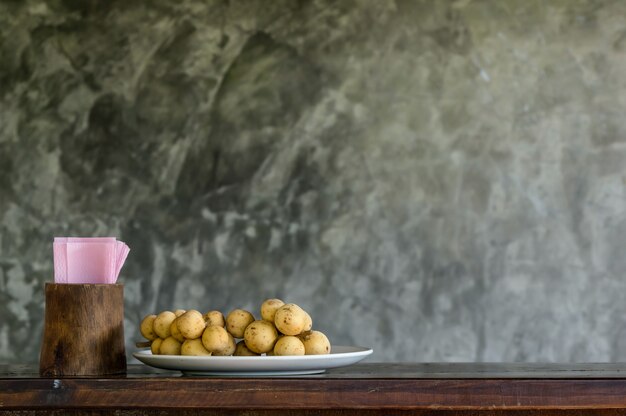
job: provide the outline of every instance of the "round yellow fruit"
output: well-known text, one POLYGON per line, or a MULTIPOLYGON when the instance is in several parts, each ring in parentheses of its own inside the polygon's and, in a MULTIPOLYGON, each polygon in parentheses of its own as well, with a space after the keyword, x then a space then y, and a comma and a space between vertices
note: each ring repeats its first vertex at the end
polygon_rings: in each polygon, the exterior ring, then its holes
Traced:
POLYGON ((230 334, 237 338, 243 338, 245 329, 247 326, 255 320, 253 315, 249 312, 245 310, 241 309, 235 309, 229 313, 226 319, 226 328, 230 334))
POLYGON ((223 315, 220 311, 214 310, 204 313, 203 317, 206 323, 206 326, 219 326, 224 327, 225 325, 225 320, 223 315))
POLYGON ((164 339, 158 338, 157 338, 153 340, 151 344, 151 351, 153 355, 159 355, 160 353, 160 347, 163 340, 164 339))
POLYGON ((275 356, 294 356, 305 355, 305 348, 302 342, 298 337, 292 336, 284 336, 277 341, 273 351, 275 356))
POLYGON ((201 339, 187 339, 182 343, 181 350, 181 355, 188 356, 210 356, 211 352, 207 351, 204 347, 202 343, 201 339))
POLYGON ((229 334, 224 328, 217 326, 208 326, 204 331, 202 335, 202 343, 205 349, 210 352, 214 354, 228 349, 230 344, 230 339, 229 334))
POLYGON ((189 310, 186 312, 177 319, 177 325, 178 329, 184 338, 189 339, 195 339, 201 337, 206 326, 203 316, 199 311, 195 310, 189 310))
POLYGON ((246 345, 244 340, 240 340, 236 345, 236 348, 234 354, 232 355, 237 356, 257 356, 260 355, 250 350, 246 345))
POLYGON ((178 340, 179 342, 183 342, 185 340, 178 328, 177 321, 178 323, 178 318, 176 318, 172 323, 170 327, 170 332, 171 336, 178 340))
POLYGON ((168 338, 171 334, 170 329, 172 323, 176 317, 174 313, 170 311, 163 311, 156 316, 153 323, 153 330, 159 337, 164 339, 168 338))
POLYGON ((326 335, 319 331, 312 331, 303 333, 300 337, 302 341, 305 348, 305 355, 311 355, 330 354, 331 350, 331 345, 326 335))
POLYGON ((217 351, 213 353, 213 355, 218 356, 229 356, 233 355, 236 349, 236 342, 234 338, 231 334, 228 334, 228 343, 226 347, 226 348, 217 351))
POLYGON ((276 311, 274 322, 276 327, 282 334, 289 335, 298 335, 303 332, 304 329, 307 322, 306 313, 305 311, 295 304, 285 304, 276 311))
POLYGON ((169 336, 171 337, 166 338, 162 341, 160 346, 159 351, 161 355, 180 355, 181 351, 181 343, 173 337, 169 336))
POLYGON ((155 340, 158 337, 154 331, 153 326, 154 321, 157 316, 153 314, 148 316, 144 317, 140 325, 140 331, 143 337, 151 341, 155 340))
POLYGON ((278 338, 278 332, 272 323, 265 320, 258 320, 249 324, 244 331, 244 340, 247 347, 252 351, 256 353, 266 353, 272 350, 278 338))
POLYGON ((312 319, 310 315, 305 311, 305 317, 306 315, 305 324, 303 330, 303 332, 310 331, 312 328, 312 319))
POLYGON ((278 309, 284 305, 283 301, 279 299, 267 299, 262 303, 261 308, 261 313, 262 319, 273 323, 276 311, 278 309))

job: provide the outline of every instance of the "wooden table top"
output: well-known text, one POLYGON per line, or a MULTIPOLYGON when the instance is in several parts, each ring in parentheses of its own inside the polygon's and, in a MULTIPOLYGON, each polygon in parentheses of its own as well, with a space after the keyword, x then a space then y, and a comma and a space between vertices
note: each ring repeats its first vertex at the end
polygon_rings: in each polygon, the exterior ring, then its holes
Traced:
POLYGON ((503 414, 512 411, 535 415, 578 414, 626 415, 626 364, 519 364, 464 363, 363 363, 316 375, 285 377, 191 377, 175 372, 154 369, 141 365, 129 365, 127 374, 122 376, 92 377, 41 378, 38 374, 38 367, 30 365, 0 365, 0 411, 64 409, 70 411, 126 409, 141 415, 157 410, 161 414, 241 414, 251 415, 262 414, 423 414, 503 414))
MULTIPOLYGON (((333 369, 321 374, 302 376, 291 376, 287 379, 343 379, 347 378, 364 379, 515 379, 597 379, 607 378, 614 379, 626 378, 626 363, 572 363, 562 364, 532 363, 362 363, 354 365, 333 369)), ((113 379, 128 378, 150 378, 219 379, 219 377, 184 377, 180 372, 158 369, 140 364, 130 364, 126 375, 113 377, 113 379)), ((33 364, 0 364, 0 380, 13 379, 47 379, 39 376, 38 366, 33 364)), ((255 377, 254 379, 272 380, 281 379, 276 377, 255 377)), ((98 377, 86 377, 93 379, 101 379, 98 377)))

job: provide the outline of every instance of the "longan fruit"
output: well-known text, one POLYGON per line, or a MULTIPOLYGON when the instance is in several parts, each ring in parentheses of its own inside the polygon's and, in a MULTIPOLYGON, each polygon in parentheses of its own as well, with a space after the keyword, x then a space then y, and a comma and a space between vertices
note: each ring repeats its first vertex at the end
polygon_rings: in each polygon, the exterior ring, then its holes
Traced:
POLYGON ((229 313, 226 319, 226 328, 230 334, 237 338, 243 338, 245 329, 247 326, 255 320, 254 316, 249 312, 245 310, 241 309, 235 309, 229 313))
POLYGON ((188 356, 208 356, 212 355, 211 352, 207 351, 204 347, 200 338, 197 339, 188 339, 183 342, 181 348, 181 355, 188 356))
POLYGON ((201 337, 206 326, 203 316, 199 311, 191 309, 186 312, 177 319, 177 325, 178 329, 184 338, 189 339, 195 339, 201 337))
POLYGON ((309 331, 301 334, 300 338, 305 348, 305 354, 309 355, 330 354, 331 350, 331 345, 326 335, 319 331, 309 331))
POLYGON ((229 356, 233 355, 236 349, 236 342, 234 338, 231 334, 228 334, 228 343, 226 347, 226 348, 217 351, 213 353, 213 355, 218 356, 229 356))
POLYGON ((220 311, 214 310, 204 313, 203 317, 206 323, 206 326, 219 326, 224 327, 225 325, 225 320, 223 315, 220 311))
POLYGON ((302 341, 298 337, 294 336, 284 336, 277 341, 273 351, 275 356, 286 356, 305 355, 305 348, 302 341))
POLYGON ((202 335, 202 343, 205 349, 210 352, 214 354, 228 349, 230 344, 230 339, 229 334, 224 328, 217 326, 207 326, 202 335))
POLYGON ((153 323, 153 330, 159 337, 164 339, 168 338, 171 334, 170 327, 176 316, 173 312, 169 311, 163 311, 156 316, 153 323))
POLYGON ((272 350, 278 338, 278 332, 272 323, 265 320, 258 320, 249 324, 244 331, 244 340, 247 347, 252 351, 256 353, 265 353, 272 350))
POLYGON ((236 347, 235 351, 233 355, 236 356, 256 356, 260 355, 250 350, 246 345, 244 340, 240 340, 236 345, 236 347))
POLYGON ((261 308, 261 313, 262 319, 273 323, 275 315, 277 309, 284 305, 283 301, 279 299, 267 299, 262 303, 261 308))
POLYGON ((173 337, 169 337, 164 339, 161 344, 159 350, 161 355, 180 355, 181 351, 181 343, 173 337))
POLYGON ((276 311, 274 322, 277 329, 282 333, 286 335, 297 335, 303 332, 306 324, 306 312, 297 305, 295 304, 285 304, 276 311))
POLYGON ((306 316, 305 323, 303 330, 303 332, 310 331, 312 328, 312 319, 310 315, 305 311, 304 312, 306 316))
POLYGON ((140 331, 143 337, 151 341, 155 340, 158 337, 153 328, 154 321, 157 316, 153 314, 144 317, 140 325, 140 331))
POLYGON ((157 338, 153 340, 151 344, 151 351, 153 355, 159 355, 160 353, 160 347, 163 340, 164 339, 158 338, 157 338))
POLYGON ((179 330, 177 324, 178 318, 176 318, 172 323, 170 327, 170 332, 171 336, 178 340, 179 342, 183 342, 185 339, 179 330))

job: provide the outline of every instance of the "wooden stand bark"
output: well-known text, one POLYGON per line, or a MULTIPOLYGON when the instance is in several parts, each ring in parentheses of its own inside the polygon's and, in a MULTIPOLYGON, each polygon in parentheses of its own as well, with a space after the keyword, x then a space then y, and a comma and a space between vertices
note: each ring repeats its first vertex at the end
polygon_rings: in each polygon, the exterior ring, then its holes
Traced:
POLYGON ((49 377, 121 374, 126 373, 126 364, 123 323, 124 319, 123 284, 61 284, 47 283, 45 289, 45 319, 40 358, 40 375, 49 377))

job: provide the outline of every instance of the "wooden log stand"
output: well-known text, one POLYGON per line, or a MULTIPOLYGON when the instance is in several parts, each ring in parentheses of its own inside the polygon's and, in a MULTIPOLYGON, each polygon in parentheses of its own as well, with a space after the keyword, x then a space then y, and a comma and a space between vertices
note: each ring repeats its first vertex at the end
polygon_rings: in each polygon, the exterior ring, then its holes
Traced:
POLYGON ((123 374, 126 372, 126 362, 123 325, 124 319, 123 284, 63 284, 47 283, 45 289, 45 320, 40 355, 40 375, 45 377, 84 376, 123 374))

